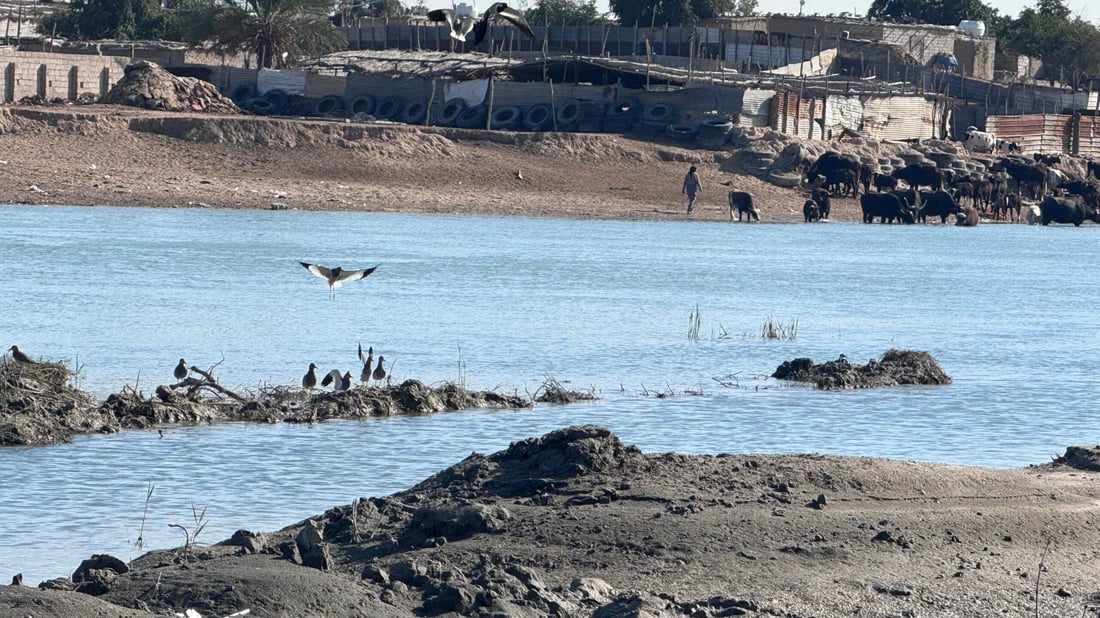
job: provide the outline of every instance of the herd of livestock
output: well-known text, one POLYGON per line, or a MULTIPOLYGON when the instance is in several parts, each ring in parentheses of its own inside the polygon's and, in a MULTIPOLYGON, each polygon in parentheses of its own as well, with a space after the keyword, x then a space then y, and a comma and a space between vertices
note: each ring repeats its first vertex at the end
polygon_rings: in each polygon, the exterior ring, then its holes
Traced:
MULTIPOLYGON (((948 159, 921 161, 898 167, 887 173, 877 172, 854 155, 828 151, 804 167, 803 182, 811 191, 802 213, 807 223, 828 217, 830 197, 851 197, 860 199, 864 222, 912 223, 938 219, 944 224, 952 215, 957 225, 977 225, 980 218, 1018 222, 1026 218, 1029 223, 1071 223, 1079 226, 1087 219, 1100 224, 1100 163, 1088 161, 1086 177, 1080 177, 1059 169, 1061 156, 1036 154, 1030 157, 1015 153, 1003 155, 963 170, 947 165, 948 159), (1023 213, 1025 201, 1031 203, 1023 213)), ((737 206, 731 191, 730 201, 731 217, 737 206)))

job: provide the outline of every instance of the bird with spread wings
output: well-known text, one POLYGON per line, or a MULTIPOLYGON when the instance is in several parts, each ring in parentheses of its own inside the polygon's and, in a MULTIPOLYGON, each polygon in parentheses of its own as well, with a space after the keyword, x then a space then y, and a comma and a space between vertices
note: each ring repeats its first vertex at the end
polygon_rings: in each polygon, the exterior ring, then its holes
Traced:
POLYGON ((436 9, 428 12, 428 20, 435 22, 447 23, 450 27, 450 36, 459 42, 465 42, 468 35, 472 30, 474 34, 473 46, 479 45, 486 37, 491 23, 503 21, 511 24, 520 30, 525 36, 534 41, 536 36, 520 11, 510 7, 504 2, 495 2, 484 12, 480 18, 475 17, 472 6, 463 3, 458 5, 453 9, 436 9))

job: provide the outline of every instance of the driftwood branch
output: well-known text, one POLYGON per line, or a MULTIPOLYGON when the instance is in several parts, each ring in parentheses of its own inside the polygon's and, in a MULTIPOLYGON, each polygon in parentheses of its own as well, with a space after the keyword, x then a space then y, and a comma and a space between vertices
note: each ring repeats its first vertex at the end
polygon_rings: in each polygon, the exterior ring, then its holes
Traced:
POLYGON ((188 369, 192 372, 202 376, 202 379, 188 377, 171 387, 174 389, 182 387, 186 387, 189 396, 197 391, 205 388, 216 392, 242 403, 248 401, 247 398, 228 389, 220 385, 209 371, 204 371, 196 366, 192 366, 188 369))

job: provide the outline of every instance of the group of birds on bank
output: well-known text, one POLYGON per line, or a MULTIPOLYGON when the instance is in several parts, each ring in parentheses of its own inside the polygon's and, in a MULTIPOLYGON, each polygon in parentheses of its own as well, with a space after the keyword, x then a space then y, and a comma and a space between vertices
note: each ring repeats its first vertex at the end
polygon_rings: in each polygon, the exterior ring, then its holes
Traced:
POLYGON ((477 46, 486 38, 490 24, 494 22, 507 22, 514 26, 534 42, 536 36, 521 12, 508 6, 506 2, 495 2, 478 18, 475 14, 472 5, 461 3, 451 9, 443 8, 429 11, 427 15, 429 21, 442 23, 446 23, 450 29, 449 33, 451 38, 459 42, 465 43, 468 35, 473 31, 474 35, 473 45, 477 46))
MULTIPOLYGON (((360 382, 368 386, 371 380, 381 382, 387 378, 387 373, 384 368, 385 356, 379 355, 377 365, 374 365, 374 357, 373 346, 370 346, 365 355, 360 343, 358 350, 359 361, 363 364, 360 374, 360 382)), ((351 371, 347 371, 342 374, 339 369, 333 369, 321 379, 321 387, 327 387, 331 385, 334 391, 345 391, 351 389, 352 379, 351 371)), ((307 373, 302 378, 302 387, 308 391, 317 387, 318 382, 317 367, 316 363, 310 363, 307 373)))

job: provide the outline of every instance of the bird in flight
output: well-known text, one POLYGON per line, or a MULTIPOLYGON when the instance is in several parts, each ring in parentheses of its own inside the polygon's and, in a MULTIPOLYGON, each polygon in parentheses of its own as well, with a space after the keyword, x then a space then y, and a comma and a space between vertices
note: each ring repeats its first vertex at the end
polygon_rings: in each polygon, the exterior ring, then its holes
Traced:
POLYGON ((453 9, 437 9, 430 11, 427 16, 430 21, 447 23, 450 27, 450 36, 460 42, 465 42, 468 34, 472 31, 474 35, 473 45, 478 45, 486 38, 491 22, 506 21, 518 28, 521 32, 533 41, 537 38, 521 12, 508 6, 506 2, 494 2, 478 19, 473 13, 473 7, 464 3, 460 3, 453 9))
POLYGON ((482 17, 474 26, 474 38, 473 45, 477 45, 485 39, 491 21, 505 21, 510 23, 521 31, 526 36, 534 42, 536 36, 521 12, 508 6, 506 2, 495 2, 485 11, 482 17))
POLYGON ((362 279, 373 273, 378 266, 366 269, 345 270, 340 267, 331 268, 316 264, 304 262, 300 262, 301 265, 315 275, 327 281, 330 292, 333 300, 335 297, 335 289, 339 287, 344 281, 352 281, 362 279))

